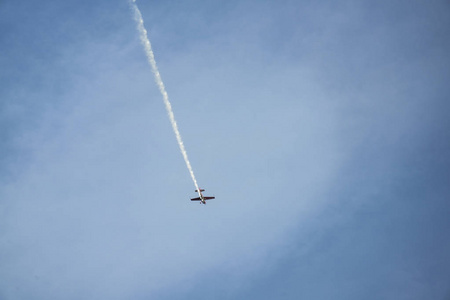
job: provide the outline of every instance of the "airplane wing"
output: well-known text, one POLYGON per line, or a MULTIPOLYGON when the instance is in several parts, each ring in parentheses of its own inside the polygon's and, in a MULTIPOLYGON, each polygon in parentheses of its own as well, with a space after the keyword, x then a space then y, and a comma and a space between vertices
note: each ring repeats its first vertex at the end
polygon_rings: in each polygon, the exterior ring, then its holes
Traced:
MULTIPOLYGON (((191 198, 191 201, 201 201, 201 198, 199 197, 195 198, 191 198)), ((208 200, 215 199, 215 197, 204 197, 205 200, 208 200)))

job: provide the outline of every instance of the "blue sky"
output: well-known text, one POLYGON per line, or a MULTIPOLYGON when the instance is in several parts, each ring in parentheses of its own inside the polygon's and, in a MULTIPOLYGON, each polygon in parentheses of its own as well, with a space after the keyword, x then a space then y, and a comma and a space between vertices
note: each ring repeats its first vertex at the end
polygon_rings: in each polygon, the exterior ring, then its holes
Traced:
POLYGON ((199 185, 217 198, 203 207, 189 200, 195 193, 146 58, 127 1, 4 1, 0 1, 0 299, 447 299, 450 295, 448 280, 450 276, 450 203, 449 59, 450 7, 447 1, 278 1, 138 1, 170 100, 199 185))

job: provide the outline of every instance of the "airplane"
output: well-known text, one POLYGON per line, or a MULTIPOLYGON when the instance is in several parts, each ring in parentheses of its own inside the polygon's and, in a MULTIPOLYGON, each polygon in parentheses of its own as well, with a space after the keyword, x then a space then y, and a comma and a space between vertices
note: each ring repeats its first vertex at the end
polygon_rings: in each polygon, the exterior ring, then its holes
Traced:
POLYGON ((199 197, 193 198, 191 198, 191 201, 200 201, 200 204, 206 204, 206 200, 216 199, 214 198, 216 197, 211 197, 203 196, 202 192, 206 190, 202 189, 199 189, 201 190, 195 190, 199 195, 199 197))

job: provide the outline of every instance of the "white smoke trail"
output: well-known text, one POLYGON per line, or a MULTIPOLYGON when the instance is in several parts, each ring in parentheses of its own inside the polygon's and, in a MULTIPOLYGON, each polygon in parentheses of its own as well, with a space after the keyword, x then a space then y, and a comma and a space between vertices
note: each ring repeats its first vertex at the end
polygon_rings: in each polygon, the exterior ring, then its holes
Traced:
POLYGON ((172 109, 172 107, 156 64, 153 51, 152 52, 151 44, 147 35, 147 31, 144 26, 142 15, 134 0, 130 0, 130 4, 133 11, 135 20, 137 23, 137 28, 139 32, 141 43, 143 44, 148 61, 152 69, 156 82, 163 97, 164 103, 174 132, 182 154, 192 179, 197 190, 199 189, 192 167, 188 158, 187 153, 182 140, 172 109))

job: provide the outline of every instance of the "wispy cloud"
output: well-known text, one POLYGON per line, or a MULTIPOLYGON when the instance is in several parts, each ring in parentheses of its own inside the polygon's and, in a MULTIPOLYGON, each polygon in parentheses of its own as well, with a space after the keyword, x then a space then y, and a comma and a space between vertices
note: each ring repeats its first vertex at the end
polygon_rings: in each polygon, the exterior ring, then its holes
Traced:
POLYGON ((152 37, 155 54, 197 176, 215 193, 216 201, 202 208, 188 201, 192 191, 156 86, 149 69, 126 1, 98 2, 91 11, 77 1, 53 6, 35 6, 36 12, 20 11, 22 23, 13 18, 3 18, 13 31, 1 45, 13 62, 1 69, 2 79, 13 68, 18 80, 2 84, 2 119, 10 139, 1 149, 21 149, 10 153, 8 163, 15 175, 2 182, 0 194, 0 295, 5 298, 63 298, 130 299, 241 298, 276 299, 319 298, 413 298, 431 294, 437 298, 445 296, 448 271, 448 243, 441 238, 447 229, 448 159, 447 83, 448 70, 445 5, 414 2, 410 5, 354 3, 344 4, 289 1, 279 2, 230 1, 225 8, 219 2, 199 1, 182 8, 168 3, 138 3, 152 37), (39 25, 40 15, 59 16, 62 23, 39 25), (52 46, 56 59, 40 53, 52 46), (27 39, 41 50, 31 52, 27 39), (49 28, 66 35, 46 32, 49 28), (29 69, 21 70, 24 61, 29 69))

